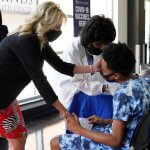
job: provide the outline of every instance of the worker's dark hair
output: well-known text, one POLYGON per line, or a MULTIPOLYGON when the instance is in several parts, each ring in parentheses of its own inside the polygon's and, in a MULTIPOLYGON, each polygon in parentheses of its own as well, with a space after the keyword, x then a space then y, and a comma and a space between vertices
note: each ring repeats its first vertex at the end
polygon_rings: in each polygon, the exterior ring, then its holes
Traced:
POLYGON ((116 35, 116 31, 113 23, 111 19, 110 18, 106 18, 103 16, 96 15, 90 18, 90 19, 85 25, 82 29, 80 33, 81 39, 81 43, 84 47, 88 47, 89 43, 96 42, 94 41, 99 41, 104 43, 106 44, 110 43, 115 39, 116 35))

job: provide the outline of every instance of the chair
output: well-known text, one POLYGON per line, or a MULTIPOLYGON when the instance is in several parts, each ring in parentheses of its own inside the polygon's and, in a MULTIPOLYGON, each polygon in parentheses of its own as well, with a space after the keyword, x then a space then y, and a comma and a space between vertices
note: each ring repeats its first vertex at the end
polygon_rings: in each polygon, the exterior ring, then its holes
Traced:
POLYGON ((145 114, 140 121, 137 126, 134 132, 130 142, 130 150, 141 150, 146 149, 144 150, 149 150, 148 146, 149 144, 149 133, 150 129, 149 131, 150 127, 149 129, 150 125, 150 111, 149 109, 148 113, 145 114))

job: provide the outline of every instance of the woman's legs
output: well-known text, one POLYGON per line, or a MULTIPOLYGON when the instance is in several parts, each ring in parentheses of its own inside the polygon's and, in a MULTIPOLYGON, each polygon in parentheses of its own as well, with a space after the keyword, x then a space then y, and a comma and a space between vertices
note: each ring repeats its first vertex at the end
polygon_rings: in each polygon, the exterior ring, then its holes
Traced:
POLYGON ((59 143, 59 137, 54 137, 56 138, 51 139, 50 144, 51 150, 61 150, 59 143))
POLYGON ((25 150, 26 136, 21 137, 16 139, 8 139, 9 146, 9 150, 25 150))

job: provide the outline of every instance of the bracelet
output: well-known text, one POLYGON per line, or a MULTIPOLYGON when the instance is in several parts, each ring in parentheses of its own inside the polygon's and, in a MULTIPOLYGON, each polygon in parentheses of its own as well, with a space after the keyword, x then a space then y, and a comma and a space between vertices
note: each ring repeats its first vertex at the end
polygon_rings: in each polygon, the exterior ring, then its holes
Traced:
POLYGON ((89 64, 91 73, 94 73, 94 71, 91 64, 90 66, 89 64))
POLYGON ((63 114, 61 114, 61 117, 65 119, 66 119, 69 114, 69 112, 67 111, 63 114))

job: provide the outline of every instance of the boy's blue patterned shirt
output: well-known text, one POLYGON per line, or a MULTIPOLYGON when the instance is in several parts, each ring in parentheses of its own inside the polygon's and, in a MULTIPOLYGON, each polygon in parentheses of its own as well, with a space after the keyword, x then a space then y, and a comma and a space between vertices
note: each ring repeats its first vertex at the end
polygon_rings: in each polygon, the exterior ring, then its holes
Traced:
MULTIPOLYGON (((136 78, 135 79, 131 79, 123 83, 120 88, 115 94, 113 100, 113 119, 115 120, 119 120, 127 122, 125 139, 124 140, 122 145, 123 146, 118 149, 121 150, 130 150, 129 144, 133 133, 142 116, 150 109, 150 84, 147 83, 142 77, 136 76, 136 78)), ((82 136, 76 135, 75 134, 69 135, 66 134, 61 136, 59 142, 60 140, 60 145, 62 149, 69 150, 110 150, 115 149, 109 146, 98 143, 95 142, 89 139, 82 136)), ((106 127, 95 126, 93 129, 95 132, 112 133, 112 126, 110 125, 104 126, 106 127)))

